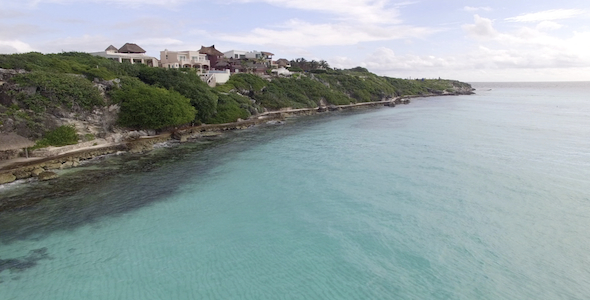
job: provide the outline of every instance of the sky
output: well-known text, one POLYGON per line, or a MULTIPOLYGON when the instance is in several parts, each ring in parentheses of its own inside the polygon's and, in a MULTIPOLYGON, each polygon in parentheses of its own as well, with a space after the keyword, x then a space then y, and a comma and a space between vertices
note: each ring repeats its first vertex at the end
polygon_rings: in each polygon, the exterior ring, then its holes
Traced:
POLYGON ((485 1, 433 0, 414 1, 366 0, 74 0, 0 0, 0 54, 31 52, 54 53, 65 51, 95 52, 104 51, 110 44, 120 48, 126 42, 139 44, 150 55, 159 58, 161 50, 198 50, 202 46, 214 45, 219 51, 242 50, 268 51, 275 54, 274 58, 327 60, 331 67, 341 68, 364 67, 379 75, 403 78, 446 78, 469 82, 494 81, 590 81, 590 0, 485 1))

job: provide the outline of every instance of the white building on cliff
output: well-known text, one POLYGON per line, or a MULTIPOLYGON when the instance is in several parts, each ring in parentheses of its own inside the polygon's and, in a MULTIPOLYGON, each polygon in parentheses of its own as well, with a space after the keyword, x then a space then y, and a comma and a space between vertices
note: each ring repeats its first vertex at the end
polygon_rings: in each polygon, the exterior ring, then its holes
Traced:
POLYGON ((90 53, 92 55, 103 57, 117 61, 121 63, 144 64, 153 67, 159 67, 159 62, 157 58, 146 55, 146 51, 136 44, 130 43, 126 43, 125 45, 118 49, 112 45, 111 45, 102 52, 98 52, 90 53))

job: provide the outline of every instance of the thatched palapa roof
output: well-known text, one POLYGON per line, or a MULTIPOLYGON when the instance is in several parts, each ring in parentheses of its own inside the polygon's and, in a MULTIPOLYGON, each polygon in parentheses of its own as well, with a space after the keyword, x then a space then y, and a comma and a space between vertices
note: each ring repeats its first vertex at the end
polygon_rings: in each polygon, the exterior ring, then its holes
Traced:
POLYGON ((212 46, 208 47, 202 46, 200 50, 199 49, 199 53, 214 56, 223 56, 224 54, 216 49, 215 48, 213 44, 212 46))
POLYGON ((280 66, 286 66, 290 65, 290 61, 284 58, 283 58, 276 60, 276 64, 280 66))
POLYGON ((14 133, 0 133, 0 151, 12 150, 25 148, 34 146, 36 143, 26 138, 14 133))
POLYGON ((104 50, 106 51, 118 51, 118 49, 112 45, 109 46, 109 47, 104 50))
POLYGON ((261 53, 266 56, 274 56, 274 54, 269 52, 262 51, 261 53))
POLYGON ((145 53, 146 51, 136 44, 132 43, 127 43, 119 49, 118 50, 119 53, 145 53))

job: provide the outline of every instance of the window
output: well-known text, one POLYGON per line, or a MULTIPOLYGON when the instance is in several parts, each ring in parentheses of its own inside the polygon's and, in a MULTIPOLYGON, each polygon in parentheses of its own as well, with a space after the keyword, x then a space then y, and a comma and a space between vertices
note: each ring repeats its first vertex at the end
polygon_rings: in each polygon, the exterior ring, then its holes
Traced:
POLYGON ((184 55, 179 55, 179 60, 182 61, 186 60, 186 56, 184 55))

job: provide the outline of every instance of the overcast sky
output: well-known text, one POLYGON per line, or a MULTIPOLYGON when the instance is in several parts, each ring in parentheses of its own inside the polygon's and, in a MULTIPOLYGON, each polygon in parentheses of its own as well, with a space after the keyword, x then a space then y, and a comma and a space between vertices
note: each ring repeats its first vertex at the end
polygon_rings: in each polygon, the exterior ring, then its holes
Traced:
POLYGON ((151 55, 158 57, 161 50, 198 50, 201 45, 209 46, 213 44, 222 52, 233 50, 259 50, 273 52, 276 58, 326 59, 331 66, 341 68, 362 66, 377 74, 405 78, 451 78, 469 82, 482 81, 590 81, 590 0, 541 0, 529 1, 507 0, 487 1, 431 0, 402 2, 386 0, 84 0, 0 0, 0 53, 10 53, 36 51, 47 53, 66 51, 94 52, 103 50, 110 45, 120 47, 127 42, 137 43, 151 55))

